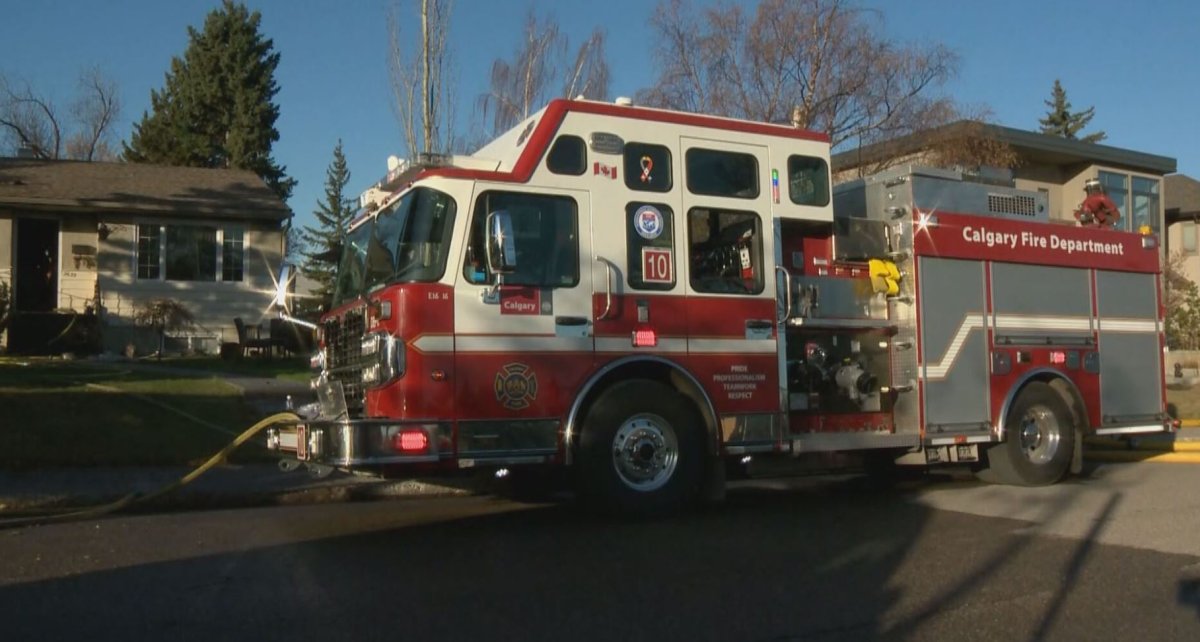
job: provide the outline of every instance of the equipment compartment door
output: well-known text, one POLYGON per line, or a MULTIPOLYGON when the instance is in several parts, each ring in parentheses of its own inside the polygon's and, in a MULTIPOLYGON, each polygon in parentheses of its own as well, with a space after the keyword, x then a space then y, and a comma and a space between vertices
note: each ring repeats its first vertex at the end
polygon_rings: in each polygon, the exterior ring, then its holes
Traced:
POLYGON ((927 437, 976 432, 986 433, 990 428, 988 362, 985 319, 985 285, 983 263, 975 261, 922 257, 918 260, 921 333, 921 353, 926 433, 927 437))
POLYGON ((1160 338, 1161 329, 1157 319, 1157 284, 1155 275, 1096 271, 1097 302, 1099 317, 1099 347, 1102 429, 1125 423, 1155 421, 1162 411, 1162 372, 1160 338))

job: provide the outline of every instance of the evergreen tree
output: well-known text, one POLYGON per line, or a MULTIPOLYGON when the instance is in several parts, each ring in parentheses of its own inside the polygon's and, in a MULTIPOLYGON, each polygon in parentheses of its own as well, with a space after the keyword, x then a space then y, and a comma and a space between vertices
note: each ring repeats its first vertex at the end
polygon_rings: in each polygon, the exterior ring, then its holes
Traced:
POLYGON ((255 172, 283 200, 289 196, 295 183, 271 156, 272 145, 280 137, 275 125, 280 110, 273 100, 279 89, 273 77, 281 57, 273 49, 273 42, 259 34, 261 15, 229 0, 224 0, 222 7, 208 14, 202 31, 188 27, 189 43, 182 57, 173 58, 162 89, 151 93, 152 111, 135 124, 129 143, 124 146, 124 157, 128 161, 199 167, 248 169, 255 172))
POLYGON ((303 273, 318 284, 315 294, 319 298, 318 303, 328 306, 332 300, 338 260, 336 251, 356 210, 352 200, 345 197, 345 188, 349 181, 350 175, 340 138, 333 152, 333 158, 327 169, 323 201, 319 200, 313 213, 317 221, 318 226, 305 226, 300 235, 306 248, 304 254, 306 259, 302 268, 303 273))
MULTIPOLYGON (((1043 101, 1050 109, 1045 118, 1039 120, 1041 127, 1041 133, 1054 135, 1074 140, 1079 132, 1087 126, 1094 116, 1094 106, 1079 112, 1071 112, 1071 103, 1067 100, 1066 93, 1057 78, 1054 83, 1051 100, 1043 101)), ((1100 142, 1106 138, 1105 132, 1099 131, 1079 138, 1082 142, 1093 143, 1100 142)))

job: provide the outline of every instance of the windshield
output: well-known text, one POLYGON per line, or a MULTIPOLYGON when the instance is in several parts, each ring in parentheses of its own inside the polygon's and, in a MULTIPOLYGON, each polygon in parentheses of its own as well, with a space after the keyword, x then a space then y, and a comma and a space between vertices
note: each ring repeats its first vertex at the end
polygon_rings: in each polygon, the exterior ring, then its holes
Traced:
POLYGON ((339 262, 333 302, 335 306, 360 295, 364 289, 364 278, 367 249, 372 229, 372 224, 367 222, 347 234, 342 243, 341 257, 339 262))
POLYGON ((335 305, 395 282, 431 282, 439 280, 444 273, 455 214, 455 202, 447 194, 419 186, 405 195, 370 221, 357 228, 348 235, 339 267, 335 305))

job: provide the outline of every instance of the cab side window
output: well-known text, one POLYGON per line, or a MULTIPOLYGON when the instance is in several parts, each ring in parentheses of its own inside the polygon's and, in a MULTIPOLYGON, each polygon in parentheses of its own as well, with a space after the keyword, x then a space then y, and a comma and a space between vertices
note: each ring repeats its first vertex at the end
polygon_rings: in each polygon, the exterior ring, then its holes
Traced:
POLYGON ((687 150, 685 157, 687 189, 694 194, 750 199, 758 198, 759 192, 758 161, 752 154, 697 148, 687 150))
POLYGON ((547 166, 551 173, 569 175, 581 175, 586 171, 587 163, 587 149, 584 140, 578 136, 568 135, 562 135, 557 138, 550 150, 547 157, 547 166))
POLYGON ((788 158, 788 178, 789 196, 792 202, 801 205, 824 206, 829 204, 829 189, 830 179, 828 166, 822 158, 794 155, 788 158))
POLYGON ((487 269, 486 248, 486 221, 489 213, 503 210, 509 212, 512 220, 514 238, 510 239, 516 253, 516 271, 505 276, 505 284, 538 287, 573 287, 579 283, 579 246, 577 205, 573 199, 561 196, 497 191, 489 191, 479 195, 472 217, 469 240, 463 274, 467 282, 475 284, 494 284, 495 276, 487 269))
POLYGON ((699 207, 688 211, 688 237, 691 287, 697 292, 739 294, 758 294, 764 289, 764 266, 761 222, 758 215, 752 212, 699 207))

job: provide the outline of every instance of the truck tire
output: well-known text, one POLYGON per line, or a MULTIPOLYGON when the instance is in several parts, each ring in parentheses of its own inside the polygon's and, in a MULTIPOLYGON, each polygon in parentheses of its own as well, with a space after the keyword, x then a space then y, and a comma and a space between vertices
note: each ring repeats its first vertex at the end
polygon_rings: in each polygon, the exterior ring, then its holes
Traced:
POLYGON ((1059 481, 1069 469, 1075 446, 1075 429, 1071 412, 1059 394, 1045 383, 1031 382, 1021 389, 1007 414, 1005 440, 987 450, 988 467, 978 473, 979 478, 988 482, 1027 486, 1049 485, 1059 481))
POLYGON ((672 388, 656 381, 635 380, 618 383, 604 392, 587 413, 579 443, 579 480, 581 495, 603 509, 644 515, 679 510, 697 498, 703 477, 704 451, 702 422, 693 404, 672 388))

